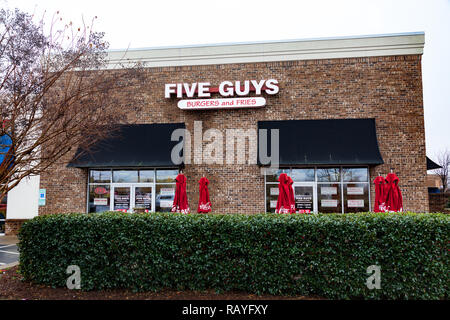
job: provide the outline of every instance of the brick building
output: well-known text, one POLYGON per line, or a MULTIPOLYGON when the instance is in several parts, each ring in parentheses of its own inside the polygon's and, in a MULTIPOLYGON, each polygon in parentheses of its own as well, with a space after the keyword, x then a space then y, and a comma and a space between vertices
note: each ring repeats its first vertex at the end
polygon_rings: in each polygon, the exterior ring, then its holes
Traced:
MULTIPOLYGON (((298 210, 322 212, 356 212, 372 210, 374 196, 373 179, 379 174, 385 175, 392 169, 400 179, 405 210, 423 212, 429 211, 426 183, 426 163, 421 65, 424 42, 424 33, 399 34, 340 38, 130 50, 124 54, 128 62, 142 61, 146 63, 145 80, 131 81, 129 90, 117 93, 129 110, 129 121, 137 124, 124 127, 122 140, 111 142, 111 146, 93 155, 72 161, 72 157, 66 158, 68 166, 55 166, 46 173, 24 182, 18 190, 26 190, 33 200, 25 208, 13 190, 8 198, 7 231, 12 232, 22 221, 36 215, 70 212, 98 212, 106 210, 143 208, 153 211, 168 211, 172 204, 175 175, 182 169, 188 180, 187 191, 191 211, 196 212, 198 197, 198 181, 204 174, 210 181, 209 189, 214 213, 252 213, 273 211, 277 196, 276 179, 280 172, 286 172, 293 178, 298 210), (262 154, 261 141, 271 140, 277 128, 279 140, 279 169, 272 168, 263 161, 275 151, 268 142, 268 153, 262 154), (174 162, 170 152, 177 145, 183 147, 184 159, 181 164, 174 162), (141 108, 127 106, 128 95, 138 95, 145 105, 141 108), (171 140, 174 130, 185 128, 189 132, 178 140, 171 140), (39 189, 45 189, 45 205, 38 206, 39 189), (241 133, 247 138, 243 149, 238 146, 241 133), (212 140, 222 145, 222 156, 217 145, 212 146, 212 140), (227 97, 222 94, 229 88, 234 92, 227 97), (260 129, 266 129, 267 137, 263 136, 260 129), (209 92, 210 97, 201 97, 202 93, 209 92)), ((119 76, 127 72, 123 69, 115 69, 114 62, 125 53, 113 50, 110 54, 109 68, 119 76)))

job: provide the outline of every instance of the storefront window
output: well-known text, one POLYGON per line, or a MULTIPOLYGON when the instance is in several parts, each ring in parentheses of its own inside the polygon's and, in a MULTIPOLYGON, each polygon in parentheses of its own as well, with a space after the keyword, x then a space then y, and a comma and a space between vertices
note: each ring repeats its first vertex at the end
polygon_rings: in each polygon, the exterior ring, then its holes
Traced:
POLYGON ((318 208, 319 212, 324 213, 338 213, 342 212, 341 201, 341 185, 336 183, 337 184, 318 184, 317 189, 318 187, 318 208))
POLYGON ((110 210, 110 187, 109 183, 104 185, 91 185, 89 188, 89 213, 94 212, 102 212, 110 210))
POLYGON ((367 168, 342 168, 342 174, 344 183, 345 182, 368 182, 368 172, 367 168))
POLYGON ((89 178, 89 182, 92 183, 110 183, 111 181, 111 170, 90 170, 89 178))
POLYGON ((175 184, 165 184, 161 185, 157 185, 156 188, 156 195, 155 208, 157 212, 170 212, 173 204, 175 193, 175 184))
POLYGON ((349 183, 344 185, 344 212, 348 213, 351 212, 364 212, 369 211, 368 183, 361 183, 357 184, 349 183))
POLYGON ((157 170, 156 174, 157 178, 157 183, 175 183, 175 179, 178 174, 178 170, 176 169, 172 170, 157 170))
POLYGON ((318 168, 317 171, 317 176, 318 182, 340 182, 340 168, 318 168))
POLYGON ((291 178, 292 178, 294 182, 298 182, 307 181, 307 182, 311 181, 315 181, 315 169, 313 168, 306 168, 304 169, 292 169, 291 172, 291 178))
POLYGON ((275 212, 276 203, 278 198, 278 177, 283 172, 291 176, 294 181, 293 185, 297 212, 308 213, 311 209, 318 212, 325 213, 342 213, 370 211, 370 198, 369 171, 367 167, 320 167, 318 168, 296 168, 266 169, 266 187, 265 191, 266 207, 266 212, 275 212))
POLYGON ((88 188, 89 192, 88 199, 88 212, 102 212, 112 210, 116 211, 139 212, 170 211, 173 203, 175 191, 175 179, 178 174, 178 169, 141 169, 137 170, 127 169, 105 169, 103 170, 90 170, 88 188))
POLYGON ((266 182, 278 182, 278 179, 281 173, 285 173, 290 176, 291 174, 290 169, 282 168, 283 169, 278 169, 266 168, 266 182))
POLYGON ((154 170, 139 170, 139 182, 144 183, 150 182, 154 182, 154 174, 155 176, 154 170))
POLYGON ((118 183, 133 183, 138 182, 138 171, 136 170, 114 170, 113 173, 113 182, 118 183))

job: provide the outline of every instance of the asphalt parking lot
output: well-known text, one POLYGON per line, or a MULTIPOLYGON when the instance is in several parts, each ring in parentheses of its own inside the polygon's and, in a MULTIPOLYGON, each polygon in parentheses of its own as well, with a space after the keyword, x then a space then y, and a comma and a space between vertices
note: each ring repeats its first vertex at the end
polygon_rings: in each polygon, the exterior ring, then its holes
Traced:
POLYGON ((0 269, 4 266, 5 266, 18 262, 19 259, 19 255, 16 244, 0 244, 0 269))

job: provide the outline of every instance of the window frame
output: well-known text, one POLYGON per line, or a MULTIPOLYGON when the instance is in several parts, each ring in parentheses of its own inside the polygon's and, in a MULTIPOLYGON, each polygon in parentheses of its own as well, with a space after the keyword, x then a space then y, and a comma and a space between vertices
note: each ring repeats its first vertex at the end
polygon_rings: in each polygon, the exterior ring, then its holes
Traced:
POLYGON ((89 200, 90 186, 99 185, 109 185, 110 189, 110 209, 113 205, 113 198, 111 197, 111 193, 115 185, 117 187, 128 185, 132 187, 147 187, 151 186, 153 191, 152 192, 152 212, 156 212, 156 191, 158 185, 173 185, 175 188, 176 182, 157 182, 157 170, 176 170, 178 175, 181 169, 177 167, 116 167, 114 168, 88 168, 87 177, 86 204, 86 213, 90 213, 89 210, 89 200), (123 170, 152 170, 154 175, 153 182, 113 182, 113 171, 116 170, 120 171, 123 170), (90 182, 90 175, 91 171, 97 171, 95 170, 111 171, 109 184, 108 182, 90 182))
MULTIPOLYGON (((368 200, 369 202, 368 207, 370 212, 372 209, 371 201, 370 170, 369 166, 365 166, 335 165, 317 165, 315 166, 292 166, 280 167, 276 170, 288 170, 289 174, 287 175, 291 176, 292 169, 307 169, 314 168, 315 181, 304 181, 304 182, 313 183, 315 188, 317 207, 319 210, 319 185, 324 184, 338 184, 340 188, 341 212, 339 213, 345 213, 344 196, 344 186, 350 184, 367 184, 368 194, 368 200), (343 173, 342 168, 363 168, 367 169, 367 181, 344 181, 343 173), (318 181, 317 172, 319 168, 339 168, 339 181, 333 182, 318 181)), ((278 182, 267 182, 267 176, 264 171, 264 196, 265 212, 270 212, 270 208, 267 207, 267 185, 278 185, 278 182)), ((294 183, 304 183, 301 181, 294 181, 294 183)), ((266 170, 272 168, 265 168, 266 170)))

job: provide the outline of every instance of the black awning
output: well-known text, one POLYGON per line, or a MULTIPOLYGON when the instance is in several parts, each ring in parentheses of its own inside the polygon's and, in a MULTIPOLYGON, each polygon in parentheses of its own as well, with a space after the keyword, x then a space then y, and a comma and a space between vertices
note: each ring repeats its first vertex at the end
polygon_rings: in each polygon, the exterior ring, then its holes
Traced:
POLYGON ((426 157, 427 163, 427 170, 430 170, 442 168, 442 167, 430 159, 431 158, 426 157))
MULTIPOLYGON (((171 141, 172 132, 177 129, 185 129, 184 123, 175 123, 173 124, 151 124, 121 125, 119 130, 114 133, 112 137, 98 142, 89 153, 85 153, 80 156, 75 156, 73 160, 68 164, 68 167, 78 167, 82 168, 95 167, 161 167, 176 166, 181 165, 172 163, 171 155, 172 149, 180 141, 171 141)), ((81 155, 79 149, 76 155, 81 155)))
MULTIPOLYGON (((280 165, 376 165, 384 163, 379 150, 374 119, 329 119, 325 120, 298 120, 276 121, 258 121, 258 129, 279 129, 279 134, 280 146, 279 144, 280 165)), ((271 154, 270 137, 270 130, 267 131, 268 151, 269 155, 271 154)), ((260 159, 260 155, 258 150, 258 164, 262 165, 260 159)), ((260 134, 258 134, 258 149, 259 145, 260 134)))

